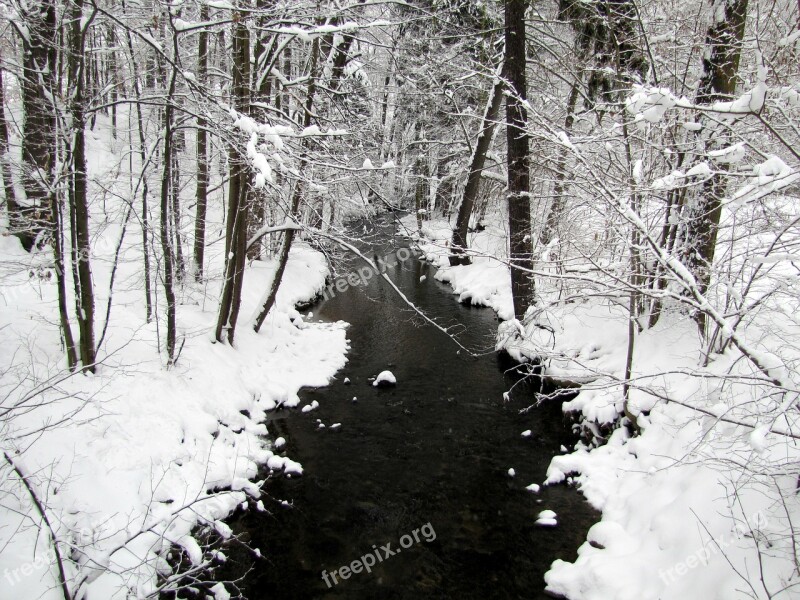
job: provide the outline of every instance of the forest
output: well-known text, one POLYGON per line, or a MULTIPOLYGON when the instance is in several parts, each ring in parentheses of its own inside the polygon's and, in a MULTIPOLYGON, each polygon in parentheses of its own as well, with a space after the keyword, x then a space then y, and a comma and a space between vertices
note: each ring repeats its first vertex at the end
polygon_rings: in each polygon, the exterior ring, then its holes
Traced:
MULTIPOLYGON (((491 509, 478 519, 484 530, 547 558, 529 584, 524 561, 501 568, 504 583, 454 557, 455 522, 417 507, 411 521, 354 536, 342 553, 296 552, 317 587, 289 588, 288 576, 270 597, 554 597, 574 600, 800 598, 800 177, 800 0, 0 0, 0 194, 0 599, 260 598, 246 574, 227 570, 245 554, 251 571, 281 569, 294 553, 272 562, 237 523, 253 514, 316 513, 303 501, 317 472, 306 427, 321 439, 318 453, 341 457, 344 481, 328 492, 354 511, 359 468, 346 461, 383 454, 347 432, 352 410, 394 424, 394 399, 421 428, 423 404, 463 399, 461 420, 507 419, 514 431, 492 439, 489 428, 468 430, 491 445, 509 444, 485 478, 457 447, 444 459, 476 477, 447 489, 453 504, 467 488, 491 509), (428 535, 371 574, 336 565, 413 531, 428 535), (529 539, 509 541, 521 525, 504 519, 484 494, 512 499, 529 539), (494 418, 469 412, 470 392, 490 395, 494 418), (447 575, 464 571, 479 580, 469 592, 447 575), (470 382, 495 377, 505 391, 485 392, 470 382), (564 428, 557 442, 538 432, 543 423, 564 428), (494 320, 482 321, 467 307, 482 307, 494 320), (445 296, 450 309, 428 300, 433 293, 445 296), (356 378, 368 366, 377 377, 356 378)), ((403 479, 376 466, 376 482, 403 479)), ((437 411, 438 428, 463 427, 437 411)), ((406 452, 400 444, 382 459, 406 452)))

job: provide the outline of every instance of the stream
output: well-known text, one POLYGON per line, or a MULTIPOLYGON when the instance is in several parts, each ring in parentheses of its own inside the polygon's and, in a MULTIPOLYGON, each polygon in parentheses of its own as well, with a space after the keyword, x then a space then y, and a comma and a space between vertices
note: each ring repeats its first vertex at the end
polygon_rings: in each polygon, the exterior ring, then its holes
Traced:
MULTIPOLYGON (((349 363, 328 387, 301 391, 302 406, 317 400, 320 407, 306 414, 297 409, 273 411, 267 425, 273 437, 286 437, 285 454, 303 465, 303 477, 273 476, 265 487, 267 512, 252 510, 237 515, 229 523, 235 532, 265 557, 255 561, 251 552, 234 545, 225 549, 229 561, 216 577, 240 578, 239 588, 249 600, 273 598, 545 598, 543 576, 554 559, 574 560, 590 526, 600 517, 574 488, 560 485, 532 493, 525 486, 543 481, 550 458, 576 441, 557 401, 521 414, 520 410, 534 403, 535 384, 524 381, 504 359, 491 351, 498 322, 492 309, 459 305, 448 286, 434 279, 435 268, 413 256, 386 272, 409 299, 444 326, 458 326, 458 338, 465 347, 483 352, 479 358, 470 357, 435 327, 424 323, 380 277, 373 277, 367 286, 355 286, 311 306, 312 321, 348 321, 349 363), (330 573, 371 553, 382 560, 366 558, 360 564, 375 562, 369 569, 332 580, 330 573), (371 379, 387 368, 396 375, 396 387, 373 388, 371 379), (537 515, 546 508, 558 513, 557 527, 536 526, 537 515), (502 394, 517 382, 507 402, 502 394), (391 555, 380 549, 390 543, 391 555)), ((390 220, 374 226, 362 221, 356 228, 373 237, 360 248, 370 256, 395 257, 398 249, 409 245, 390 220)), ((340 274, 364 265, 353 260, 340 274)))

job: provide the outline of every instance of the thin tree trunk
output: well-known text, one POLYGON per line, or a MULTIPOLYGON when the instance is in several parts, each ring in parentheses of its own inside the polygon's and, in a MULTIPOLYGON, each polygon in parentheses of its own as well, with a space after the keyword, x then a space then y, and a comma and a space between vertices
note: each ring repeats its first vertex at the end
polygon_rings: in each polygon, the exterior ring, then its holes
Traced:
MULTIPOLYGON (((149 247, 149 238, 150 234, 148 196, 149 189, 147 177, 142 177, 142 207, 141 211, 143 263, 144 271, 143 275, 145 292, 146 308, 146 322, 150 323, 153 313, 151 282, 151 273, 149 247)), ((137 101, 141 98, 141 88, 131 32, 127 30, 126 35, 127 45, 129 50, 133 80, 133 85, 137 100, 135 104, 139 142, 140 168, 144 170, 147 161, 146 150, 146 141, 141 103, 137 101)), ((124 0, 121 7, 125 10, 125 4, 124 0)))
MULTIPOLYGON (((228 343, 233 344, 240 306, 246 256, 248 208, 247 203, 247 166, 238 148, 231 148, 229 156, 230 171, 229 188, 229 199, 226 223, 226 246, 225 277, 215 333, 216 340, 220 342, 227 338, 228 343)), ((243 22, 240 14, 236 13, 233 36, 232 85, 233 102, 237 111, 246 115, 249 109, 250 57, 250 44, 249 31, 243 22)))
MULTIPOLYGON (((290 253, 295 231, 291 229, 284 233, 276 270, 270 288, 254 323, 254 331, 258 333, 267 315, 274 305, 290 253)), ((310 67, 303 121, 303 128, 311 126, 314 98, 316 91, 316 82, 318 75, 319 49, 319 39, 317 36, 312 43, 311 53, 309 61, 310 67)), ((294 188, 289 216, 293 219, 297 217, 303 194, 303 188, 302 175, 308 162, 307 153, 308 137, 301 140, 300 174, 294 188)))
MULTIPOLYGON (((170 188, 173 182, 172 172, 173 162, 172 158, 173 150, 173 115, 174 111, 173 98, 175 92, 177 75, 176 69, 172 67, 170 73, 169 82, 164 110, 164 142, 162 159, 163 163, 160 196, 160 239, 163 258, 163 277, 165 297, 167 304, 167 335, 166 343, 168 366, 174 365, 176 344, 176 303, 174 289, 175 280, 174 263, 174 253, 169 229, 170 217, 170 188)), ((173 45, 173 57, 177 57, 178 51, 177 34, 173 29, 172 33, 173 45)))
POLYGON ((107 43, 110 48, 108 74, 111 80, 111 87, 110 96, 111 104, 111 114, 112 136, 115 140, 117 137, 117 100, 119 95, 117 87, 119 83, 117 59, 117 40, 113 24, 109 24, 107 31, 107 43))
MULTIPOLYGON (((207 121, 202 115, 197 118, 196 143, 197 165, 196 200, 196 209, 194 235, 193 260, 195 281, 201 282, 203 278, 206 219, 209 172, 207 141, 207 121)), ((208 59, 208 31, 203 27, 198 34, 198 59, 197 78, 199 85, 205 85, 207 77, 208 59)), ((200 9, 200 22, 206 22, 209 17, 208 4, 202 3, 200 9)))
MULTIPOLYGON (((563 146, 558 149, 558 158, 556 164, 555 181, 553 189, 553 196, 551 206, 541 238, 545 246, 558 235, 558 226, 561 221, 566 204, 565 192, 566 188, 566 168, 568 149, 563 146)), ((564 130, 566 134, 570 134, 573 126, 579 89, 579 82, 575 81, 571 88, 567 103, 567 112, 564 124, 564 130)))
POLYGON ((345 70, 349 57, 349 50, 355 38, 349 34, 343 34, 341 42, 335 46, 333 52, 334 54, 332 64, 329 87, 334 92, 338 91, 345 76, 345 70))
POLYGON ((54 267, 56 279, 59 317, 62 340, 67 359, 67 364, 70 371, 74 371, 78 363, 78 359, 73 335, 69 318, 67 301, 63 241, 63 217, 61 204, 58 195, 54 193, 50 197, 50 241, 53 248, 54 258, 54 267))
POLYGON ((5 114, 5 104, 3 74, 3 69, 0 64, 0 165, 3 182, 9 228, 10 232, 23 242, 25 226, 20 205, 17 200, 14 185, 12 165, 12 158, 10 152, 10 148, 8 124, 5 114))
POLYGON ((177 132, 173 130, 173 146, 172 159, 173 165, 171 170, 172 182, 170 188, 170 202, 171 232, 174 239, 174 243, 176 267, 176 278, 179 283, 185 279, 185 262, 183 256, 183 249, 182 238, 180 229, 181 219, 180 187, 179 154, 181 145, 176 138, 177 132))
POLYGON ((465 252, 468 246, 468 235, 470 219, 479 193, 482 173, 484 168, 487 154, 490 148, 503 99, 503 92, 502 63, 496 70, 496 80, 490 92, 479 135, 474 149, 467 180, 453 233, 449 260, 451 265, 464 264, 470 264, 471 260, 465 252))
POLYGON ((506 0, 505 13, 506 74, 511 90, 506 100, 508 184, 508 217, 509 221, 511 278, 514 312, 516 319, 522 319, 529 305, 534 302, 535 287, 532 275, 524 270, 532 268, 532 247, 530 206, 529 137, 526 130, 527 121, 526 100, 526 41, 525 12, 527 4, 526 0, 506 0))
POLYGON ((69 86, 72 91, 70 106, 72 125, 72 185, 70 191, 70 212, 72 224, 72 250, 76 311, 79 334, 79 350, 83 369, 91 372, 95 370, 96 351, 94 329, 94 318, 95 308, 91 267, 86 150, 85 131, 85 101, 86 67, 84 51, 85 35, 91 22, 92 15, 87 23, 83 23, 84 11, 84 0, 72 0, 71 12, 69 58, 69 86))

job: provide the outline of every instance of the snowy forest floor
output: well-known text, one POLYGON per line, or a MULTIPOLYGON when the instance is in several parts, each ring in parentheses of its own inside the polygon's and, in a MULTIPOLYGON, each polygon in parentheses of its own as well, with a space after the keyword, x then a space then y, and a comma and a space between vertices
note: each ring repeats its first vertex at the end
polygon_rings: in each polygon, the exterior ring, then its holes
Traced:
MULTIPOLYGON (((103 327, 115 247, 123 239, 107 333, 98 354, 100 363, 95 375, 71 374, 64 370, 49 249, 31 255, 23 251, 15 237, 0 236, 0 268, 3 282, 0 321, 4 342, 0 350, 3 408, 13 407, 2 419, 0 438, 4 450, 39 495, 55 535, 72 560, 64 560, 68 579, 84 580, 85 599, 109 600, 116 597, 148 597, 170 579, 172 568, 163 560, 171 546, 181 547, 195 568, 223 559, 192 536, 204 525, 226 538, 230 533, 222 520, 243 503, 261 508, 259 470, 261 464, 288 477, 302 472, 302 466, 273 450, 266 436, 265 412, 279 405, 295 406, 301 386, 323 386, 346 363, 346 324, 304 323, 294 306, 312 299, 324 288, 328 268, 325 256, 301 242, 295 243, 275 305, 259 335, 244 321, 255 312, 272 278, 274 261, 256 261, 247 269, 241 314, 243 323, 237 333, 235 347, 212 343, 224 243, 209 244, 209 284, 184 283, 178 303, 179 359, 168 371, 158 347, 165 324, 145 319, 140 230, 122 237, 120 221, 108 222, 99 209, 93 215, 93 269, 99 330, 103 327), (68 571, 77 563, 80 573, 68 571)), ((0 512, 0 594, 2 600, 62 598, 50 537, 19 476, 6 468, 0 512)), ((95 173, 106 173, 119 151, 112 140, 92 136, 90 159, 95 173)))
MULTIPOLYGON (((555 561, 546 577, 548 592, 575 600, 642 600, 792 597, 797 578, 792 559, 791 514, 796 514, 798 500, 792 489, 773 490, 788 483, 775 480, 766 484, 757 477, 760 465, 798 457, 764 428, 752 428, 724 422, 726 416, 750 402, 748 386, 725 384, 726 377, 747 372, 740 353, 729 350, 703 365, 703 350, 694 320, 677 310, 665 313, 656 325, 636 336, 628 409, 637 423, 623 427, 623 384, 628 343, 628 309, 626 301, 587 286, 566 290, 558 280, 537 277, 537 305, 524 325, 513 319, 509 270, 505 263, 507 234, 502 214, 488 216, 485 230, 470 235, 470 247, 475 256, 471 265, 449 266, 447 255, 453 225, 440 218, 424 222, 416 239, 427 260, 440 267, 435 278, 450 284, 459 301, 492 307, 503 320, 498 333, 498 345, 516 358, 543 357, 546 375, 583 384, 577 397, 563 405, 563 411, 580 413, 587 441, 579 442, 571 453, 553 458, 545 484, 574 481, 590 503, 602 512, 602 520, 591 528, 575 562, 555 561)), ((765 335, 764 330, 748 332, 768 358, 766 347, 780 347, 780 337, 765 335)), ((417 231, 414 214, 403 220, 409 231, 417 231)), ((545 255, 535 269, 545 271, 551 267, 545 255)))

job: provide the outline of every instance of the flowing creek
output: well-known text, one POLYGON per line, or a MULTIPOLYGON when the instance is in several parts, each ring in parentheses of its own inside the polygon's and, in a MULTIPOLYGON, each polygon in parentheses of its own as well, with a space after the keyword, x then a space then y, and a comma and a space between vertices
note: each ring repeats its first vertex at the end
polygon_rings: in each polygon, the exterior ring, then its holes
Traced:
MULTIPOLYGON (((422 322, 381 278, 373 277, 367 286, 352 287, 312 306, 313 321, 348 321, 349 362, 328 387, 301 391, 302 406, 317 400, 320 407, 306 414, 297 409, 273 411, 268 426, 273 437, 286 437, 285 454, 303 464, 305 475, 293 478, 273 477, 265 486, 267 512, 249 511, 231 519, 232 529, 265 557, 257 561, 244 548, 227 547, 228 561, 217 577, 242 578, 238 585, 246 598, 544 598, 544 574, 554 559, 573 560, 597 514, 574 488, 559 485, 533 494, 524 487, 543 481, 550 458, 576 441, 558 403, 548 403, 521 415, 520 410, 534 402, 534 385, 519 381, 505 402, 502 395, 521 377, 492 350, 497 321, 493 310, 459 305, 448 286, 434 279, 435 268, 413 256, 387 272, 407 298, 444 326, 458 325, 461 344, 484 353, 478 358, 469 357, 440 331, 422 322), (327 585, 322 576, 378 550, 389 542, 396 553, 364 571, 327 585), (377 389, 370 380, 387 368, 398 378, 396 387, 377 389), (536 526, 537 514, 546 508, 558 513, 557 527, 536 526), (400 549, 400 538, 428 525, 413 544, 400 549)), ((374 235, 361 251, 383 258, 408 245, 390 222, 376 228, 361 222, 358 228, 374 235)), ((364 264, 353 260, 348 267, 355 270, 364 264)))

